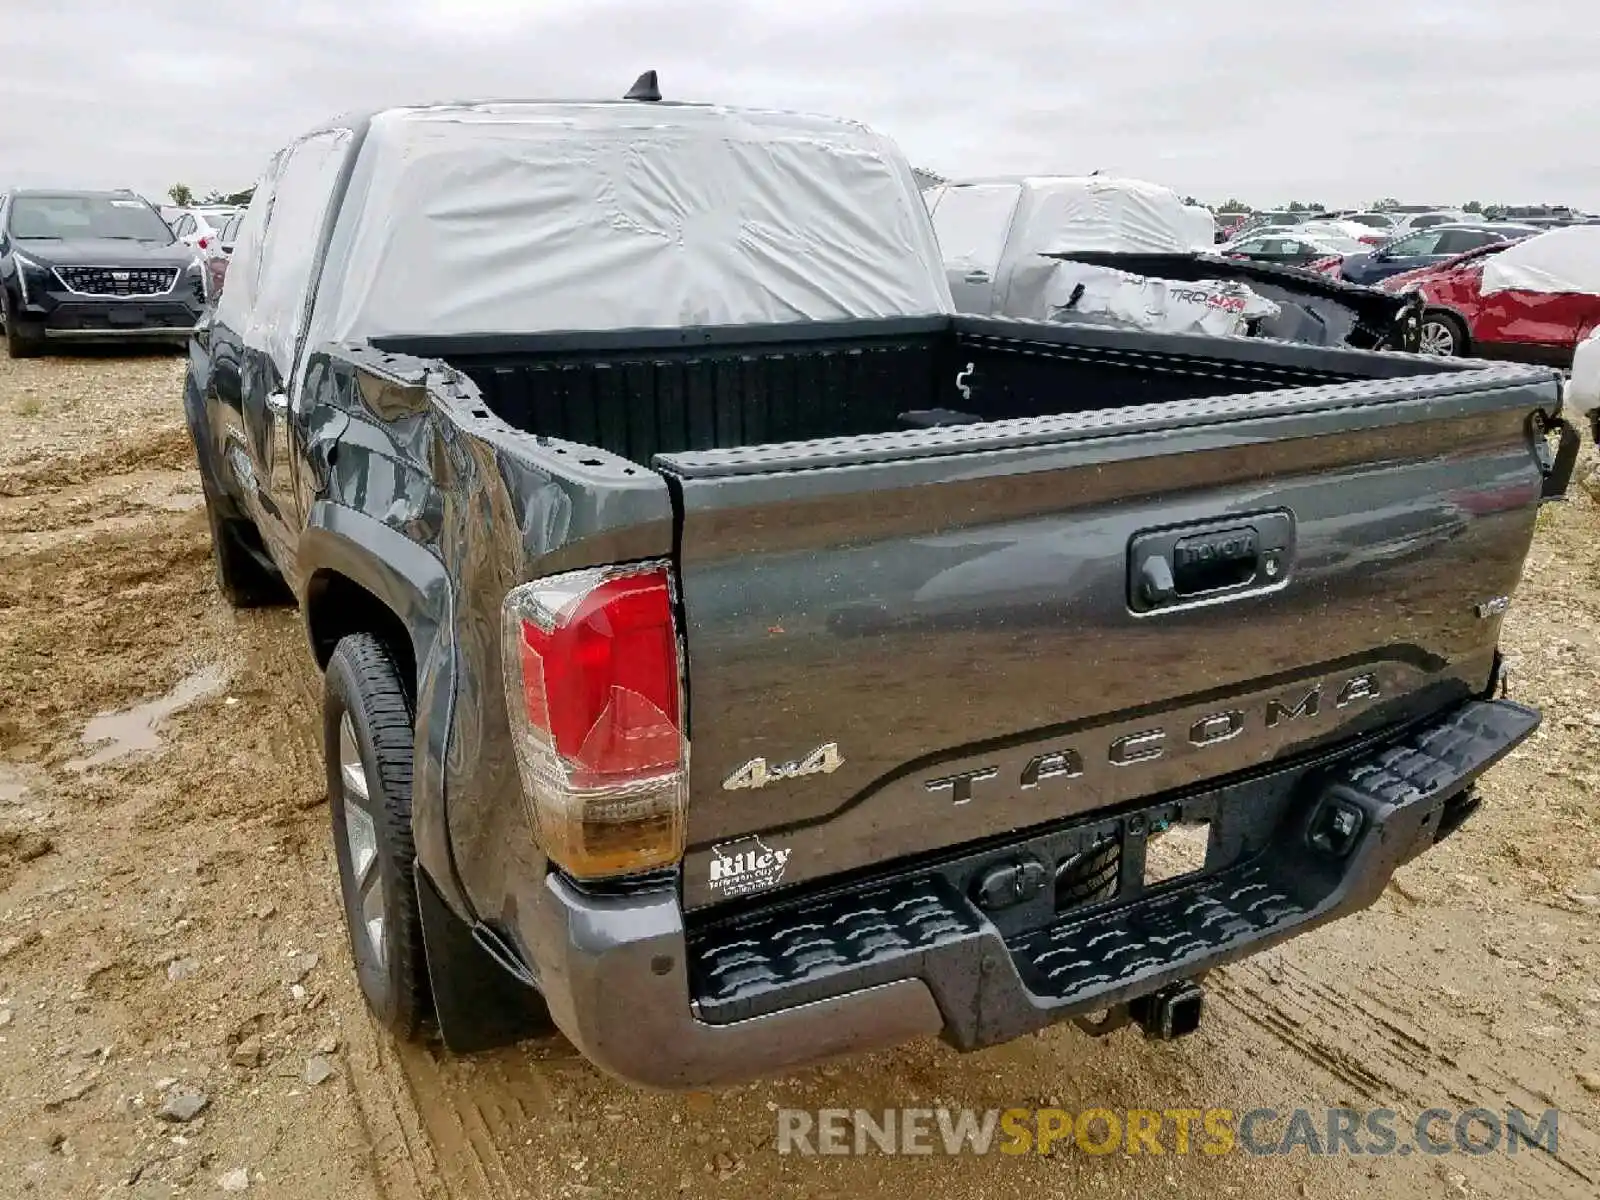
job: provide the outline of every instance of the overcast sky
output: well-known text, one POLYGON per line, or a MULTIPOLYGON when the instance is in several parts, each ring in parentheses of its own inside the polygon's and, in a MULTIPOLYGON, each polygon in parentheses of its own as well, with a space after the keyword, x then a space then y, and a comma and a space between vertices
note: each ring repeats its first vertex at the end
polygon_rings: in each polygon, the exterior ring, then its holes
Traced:
POLYGON ((808 110, 857 117, 895 138, 914 163, 948 174, 1102 171, 1150 178, 1216 203, 1235 195, 1262 206, 1303 199, 1344 207, 1391 195, 1416 203, 1565 202, 1600 210, 1600 16, 1592 0, 1273 0, 1269 3, 1178 3, 1168 0, 702 0, 337 0, 10 0, 0 18, 0 185, 131 186, 154 198, 178 180, 200 192, 247 187, 273 150, 309 126, 345 110, 432 99, 619 96, 643 68, 658 68, 668 97, 808 110))

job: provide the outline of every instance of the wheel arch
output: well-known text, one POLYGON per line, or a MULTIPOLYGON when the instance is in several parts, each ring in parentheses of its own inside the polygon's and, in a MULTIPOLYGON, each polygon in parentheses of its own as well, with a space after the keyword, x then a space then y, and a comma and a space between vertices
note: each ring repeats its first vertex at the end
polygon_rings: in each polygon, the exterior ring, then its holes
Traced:
POLYGON ((314 505, 299 548, 304 585, 301 602, 308 640, 320 667, 325 667, 340 639, 353 632, 373 633, 396 653, 402 673, 409 670, 417 688, 412 698, 416 720, 411 829, 417 862, 416 886, 434 1014, 447 1046, 460 1054, 507 1044, 549 1029, 548 1015, 534 983, 515 967, 515 955, 487 946, 456 866, 448 829, 444 765, 454 713, 457 669, 453 633, 453 591, 443 565, 426 549, 368 515, 324 500, 314 505))
POLYGON ((369 633, 378 638, 394 656, 413 705, 417 699, 417 654, 411 631, 395 608, 367 586, 335 567, 320 567, 307 578, 302 603, 308 640, 319 668, 325 670, 340 640, 352 634, 369 633))
POLYGON ((459 877, 449 839, 444 766, 456 700, 456 659, 452 635, 453 593, 443 565, 429 550, 373 517, 327 500, 314 503, 298 547, 301 610, 309 646, 320 668, 324 668, 339 640, 352 633, 372 633, 390 647, 410 684, 416 726, 412 808, 413 832, 418 861, 452 909, 469 920, 472 911, 459 877))

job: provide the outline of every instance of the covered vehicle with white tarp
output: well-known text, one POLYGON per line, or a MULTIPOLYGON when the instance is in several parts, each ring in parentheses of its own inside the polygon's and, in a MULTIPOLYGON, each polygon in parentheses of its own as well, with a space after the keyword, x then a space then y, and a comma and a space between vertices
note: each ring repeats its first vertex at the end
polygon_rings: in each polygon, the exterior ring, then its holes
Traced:
POLYGON ((1020 176, 953 182, 925 192, 956 308, 960 312, 1048 321, 1088 321, 1162 332, 1193 330, 1261 335, 1316 344, 1415 349, 1417 321, 1416 303, 1280 268, 1236 263, 1212 256, 1215 222, 1208 209, 1186 204, 1173 189, 1145 181, 1107 176, 1020 176), (1197 301, 1214 310, 1201 315, 1191 309, 1197 301), (1133 283, 1129 276, 1143 276, 1149 283, 1133 283))
POLYGON ((1217 242, 1217 225, 1215 217, 1210 209, 1202 205, 1185 205, 1185 211, 1190 227, 1189 236, 1191 249, 1198 251, 1211 249, 1217 242))
POLYGON ((1046 255, 1075 251, 1160 253, 1191 251, 1198 226, 1175 191, 1153 183, 1105 176, 1026 176, 953 182, 925 193, 956 305, 961 312, 1043 318, 1042 301, 1055 265, 1046 255))
POLYGON ((1570 226, 1535 234, 1520 241, 1487 246, 1428 267, 1389 278, 1383 286, 1424 300, 1423 342, 1427 353, 1540 363, 1560 367, 1572 366, 1577 347, 1600 325, 1600 226, 1570 226))
POLYGON ((1485 261, 1481 278, 1481 294, 1486 295, 1506 291, 1520 291, 1550 294, 1565 293, 1600 295, 1600 226, 1572 226, 1550 230, 1516 243, 1485 261))

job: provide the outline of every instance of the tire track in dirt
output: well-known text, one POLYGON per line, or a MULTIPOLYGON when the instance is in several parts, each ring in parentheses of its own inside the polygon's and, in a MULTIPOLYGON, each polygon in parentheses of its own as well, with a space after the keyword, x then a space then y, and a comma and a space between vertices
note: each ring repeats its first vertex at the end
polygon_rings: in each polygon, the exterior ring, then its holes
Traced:
POLYGON ((123 440, 114 445, 69 458, 48 457, 10 467, 0 474, 0 496, 38 499, 63 490, 112 477, 132 475, 139 471, 194 469, 194 449, 185 429, 136 429, 123 433, 123 440))
MULTIPOLYGON (((1250 1025, 1288 1050, 1291 1056, 1332 1077, 1334 1103, 1362 1109, 1391 1108, 1401 1114, 1398 1129, 1409 1132, 1417 1118, 1429 1108, 1446 1107, 1457 1113, 1480 1107, 1502 1114, 1511 1106, 1528 1113, 1535 1128, 1543 1111, 1560 1106, 1549 1082, 1504 1070, 1463 1039, 1450 1046, 1452 1022, 1448 1014, 1393 1005, 1367 988, 1323 982, 1304 966, 1288 959, 1268 968, 1246 963, 1220 981, 1216 994, 1250 1025), (1434 1033, 1420 1026, 1431 1018, 1434 1033)), ((1514 1155, 1451 1156, 1450 1164, 1487 1195, 1593 1197, 1600 1189, 1600 1137, 1578 1109, 1566 1109, 1558 1120, 1558 1154, 1526 1145, 1514 1155)), ((1447 1122, 1434 1125, 1436 1137, 1451 1137, 1447 1122)))

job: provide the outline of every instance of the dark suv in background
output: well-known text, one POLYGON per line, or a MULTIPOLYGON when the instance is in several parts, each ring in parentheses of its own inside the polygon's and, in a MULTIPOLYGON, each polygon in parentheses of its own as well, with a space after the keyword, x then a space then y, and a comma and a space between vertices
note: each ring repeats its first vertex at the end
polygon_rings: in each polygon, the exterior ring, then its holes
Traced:
POLYGON ((1506 222, 1457 222, 1436 224, 1393 239, 1369 252, 1347 256, 1340 265, 1338 275, 1349 283, 1373 286, 1392 276, 1441 263, 1486 245, 1519 240, 1541 232, 1537 227, 1506 222))
POLYGON ((193 249, 180 243, 154 207, 130 191, 103 192, 30 189, 0 195, 0 314, 4 320, 7 347, 13 358, 37 354, 52 340, 167 341, 182 345, 193 331, 207 301, 204 265, 193 249))

